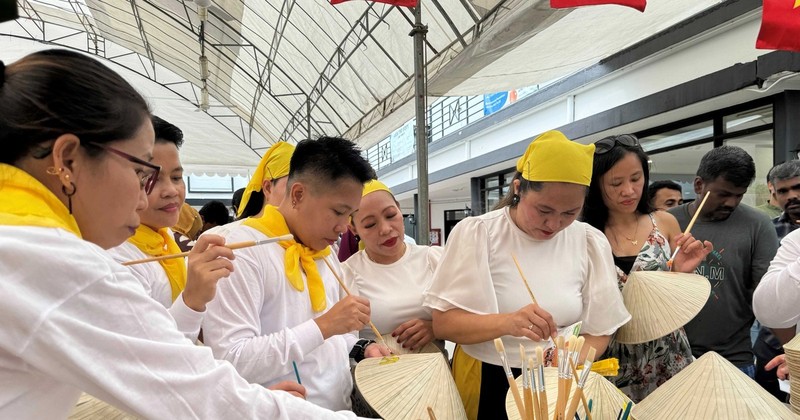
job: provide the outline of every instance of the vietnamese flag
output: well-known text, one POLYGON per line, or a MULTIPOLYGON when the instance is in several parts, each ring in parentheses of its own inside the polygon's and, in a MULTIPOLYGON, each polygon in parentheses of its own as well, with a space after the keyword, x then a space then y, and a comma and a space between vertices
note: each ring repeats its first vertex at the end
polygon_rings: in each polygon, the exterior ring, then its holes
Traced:
MULTIPOLYGON (((418 0, 374 0, 375 2, 384 3, 397 6, 408 7, 416 7, 418 3, 418 0)), ((334 5, 338 4, 352 0, 330 0, 330 4, 334 5)))
POLYGON ((646 5, 646 0, 551 0, 549 5, 553 8, 567 8, 583 6, 600 5, 612 4, 626 6, 639 10, 640 12, 644 12, 646 5))
POLYGON ((761 49, 770 49, 794 51, 800 52, 800 0, 763 0, 762 21, 756 44, 756 48, 761 49))

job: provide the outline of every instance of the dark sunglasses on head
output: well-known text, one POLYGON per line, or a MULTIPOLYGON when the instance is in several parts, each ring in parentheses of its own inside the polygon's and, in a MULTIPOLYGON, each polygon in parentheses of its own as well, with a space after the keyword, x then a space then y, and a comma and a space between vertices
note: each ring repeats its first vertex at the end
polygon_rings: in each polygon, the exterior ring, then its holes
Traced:
POLYGON ((140 178, 140 183, 146 194, 150 194, 154 187, 158 178, 161 167, 116 149, 112 147, 92 142, 86 142, 91 146, 99 148, 103 150, 117 155, 133 163, 141 165, 152 170, 151 171, 143 172, 140 178))
POLYGON ((611 150, 618 144, 628 147, 637 148, 642 148, 637 137, 629 134, 624 134, 604 138, 595 142, 595 154, 604 154, 611 150))

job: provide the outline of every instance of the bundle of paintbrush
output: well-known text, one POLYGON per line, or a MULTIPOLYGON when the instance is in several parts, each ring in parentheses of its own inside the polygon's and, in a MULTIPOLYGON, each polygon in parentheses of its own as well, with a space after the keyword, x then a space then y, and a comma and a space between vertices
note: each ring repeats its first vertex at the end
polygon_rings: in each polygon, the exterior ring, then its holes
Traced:
POLYGON ((495 345, 509 383, 509 405, 513 397, 513 403, 522 420, 570 420, 576 416, 578 404, 582 403, 588 419, 591 420, 590 409, 587 404, 583 391, 592 368, 595 355, 595 349, 590 347, 581 372, 576 371, 575 366, 578 364, 585 338, 573 336, 566 340, 562 337, 556 338, 558 384, 556 401, 551 414, 546 388, 544 355, 542 347, 537 347, 535 357, 527 358, 524 346, 520 345, 519 350, 522 368, 520 384, 514 379, 502 339, 495 339, 495 345), (577 383, 576 388, 572 394, 572 381, 577 383))

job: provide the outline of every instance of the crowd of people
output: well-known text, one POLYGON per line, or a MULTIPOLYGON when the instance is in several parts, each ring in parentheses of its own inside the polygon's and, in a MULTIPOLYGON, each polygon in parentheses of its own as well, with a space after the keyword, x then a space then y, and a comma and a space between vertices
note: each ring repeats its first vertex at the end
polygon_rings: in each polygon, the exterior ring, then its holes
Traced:
POLYGON ((519 347, 532 354, 565 327, 580 323, 584 358, 589 349, 619 360, 620 374, 609 379, 634 401, 640 401, 707 351, 715 351, 780 398, 775 377, 787 374, 780 346, 793 337, 800 317, 800 224, 800 162, 792 161, 774 167, 767 177, 774 214, 740 204, 755 175, 755 162, 741 147, 716 147, 701 158, 693 185, 696 196, 708 198, 684 203, 680 185, 670 181, 650 182, 649 158, 634 135, 615 135, 584 146, 553 130, 535 137, 518 161, 508 195, 492 211, 458 222, 444 247, 421 246, 406 238, 400 205, 353 142, 335 136, 274 145, 262 158, 248 186, 233 198, 237 222, 229 223, 225 204, 211 204, 196 212, 188 206, 179 149, 184 141, 181 129, 152 114, 144 98, 122 78, 93 58, 63 50, 46 50, 0 68, 0 292, 9 298, 0 308, 0 418, 66 418, 82 391, 132 414, 147 418, 356 418, 359 412, 351 365, 367 358, 427 349, 452 357, 452 375, 469 418, 489 419, 504 413, 508 381, 493 340, 503 337, 514 376, 521 374, 519 347), (631 273, 642 270, 699 273, 713 286, 708 302, 688 324, 652 341, 635 345, 616 342, 614 333, 632 318, 620 293, 631 273), (292 234, 275 243, 231 251, 225 244, 267 239, 292 234), (126 266, 121 263, 187 251, 189 257, 126 266), (749 334, 757 316, 762 325, 754 347, 749 334), (452 356, 445 349, 445 340, 456 344, 452 356), (525 289, 524 276, 530 279, 530 296, 525 289), (696 215, 691 233, 683 233, 696 215))

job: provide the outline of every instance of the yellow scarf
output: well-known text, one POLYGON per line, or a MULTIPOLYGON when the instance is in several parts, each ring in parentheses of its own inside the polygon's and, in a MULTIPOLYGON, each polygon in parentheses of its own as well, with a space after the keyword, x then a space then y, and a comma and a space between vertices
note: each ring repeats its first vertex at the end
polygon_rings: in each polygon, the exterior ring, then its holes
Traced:
POLYGON ((48 189, 41 183, 23 170, 6 164, 0 164, 0 225, 49 227, 54 228, 60 228, 70 232, 81 238, 80 230, 75 219, 68 211, 65 205, 48 189))
MULTIPOLYGON (((128 241, 134 245, 140 250, 146 254, 154 257, 169 254, 176 254, 182 252, 167 228, 163 228, 156 231, 145 225, 140 225, 133 236, 128 241)), ((186 285, 187 273, 186 263, 183 258, 173 258, 159 261, 169 280, 172 292, 172 301, 175 301, 178 296, 184 289, 186 285)))
MULTIPOLYGON (((284 269, 290 284, 298 291, 304 291, 304 283, 300 269, 301 265, 306 274, 311 304, 314 311, 319 312, 325 309, 327 305, 324 285, 316 265, 315 260, 323 258, 330 254, 330 246, 318 252, 293 240, 277 242, 285 250, 284 269)), ((259 218, 252 217, 245 220, 244 225, 251 227, 270 237, 280 236, 290 233, 284 217, 275 206, 266 205, 263 216, 259 218)))

